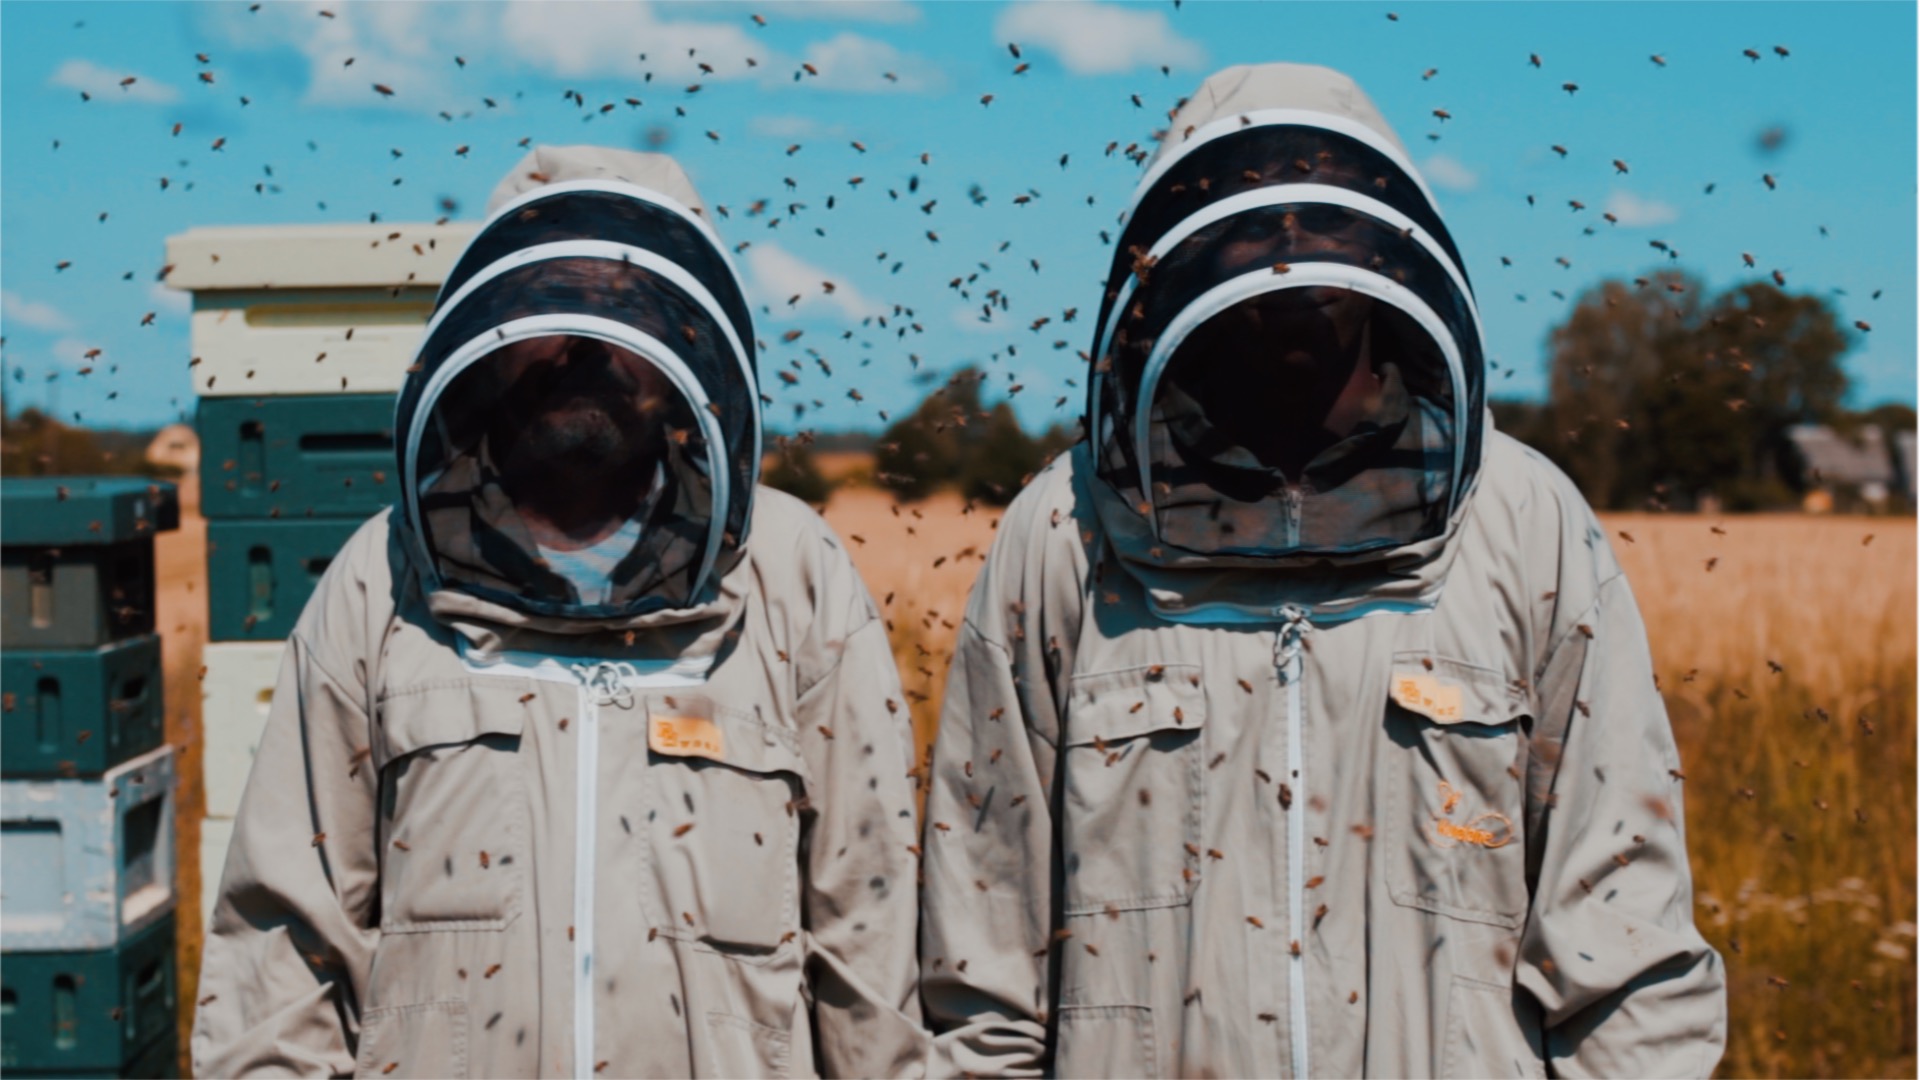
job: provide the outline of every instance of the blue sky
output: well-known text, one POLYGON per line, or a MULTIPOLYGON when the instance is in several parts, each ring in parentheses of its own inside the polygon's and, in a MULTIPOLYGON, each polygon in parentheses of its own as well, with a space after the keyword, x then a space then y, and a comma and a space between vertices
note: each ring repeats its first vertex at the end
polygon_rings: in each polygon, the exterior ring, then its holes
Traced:
POLYGON ((94 425, 146 425, 192 415, 185 297, 155 284, 167 235, 198 225, 432 220, 443 197, 477 218, 492 187, 533 142, 663 147, 682 159, 708 203, 732 210, 718 225, 751 282, 776 427, 871 428, 909 408, 935 379, 969 362, 988 368, 1030 426, 1073 418, 1112 228, 1140 171, 1107 144, 1144 143, 1208 73, 1231 64, 1277 60, 1323 63, 1355 76, 1421 164, 1470 267, 1503 397, 1542 395, 1546 337, 1584 287, 1677 264, 1717 290, 1782 269, 1791 289, 1825 295, 1846 324, 1868 320, 1845 359, 1855 405, 1915 401, 1916 6, 1905 3, 1518 4, 914 3, 904 2, 604 4, 310 3, 0 4, 0 278, 8 407, 47 402, 94 425), (805 368, 792 389, 767 374, 797 359, 805 368), (981 305, 992 288, 1006 300, 984 323, 981 305))

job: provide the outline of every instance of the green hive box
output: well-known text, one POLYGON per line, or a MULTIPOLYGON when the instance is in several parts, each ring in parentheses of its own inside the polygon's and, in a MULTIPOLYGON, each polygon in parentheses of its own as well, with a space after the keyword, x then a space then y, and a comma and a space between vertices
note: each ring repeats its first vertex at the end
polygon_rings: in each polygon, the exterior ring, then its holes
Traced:
POLYGON ((91 650, 7 650, 0 654, 0 772, 9 777, 36 776, 76 777, 97 775, 124 761, 159 746, 165 738, 162 649, 160 637, 147 634, 91 650))
POLYGON ((85 1078, 114 1077, 123 1080, 164 1080, 181 1076, 177 1030, 168 1032, 140 1051, 115 1072, 105 1072, 92 1068, 69 1070, 7 1069, 7 1077, 30 1077, 45 1080, 81 1080, 85 1078))
POLYGON ((287 638, 324 570, 365 519, 333 519, 297 520, 217 520, 208 522, 208 569, 209 639, 213 641, 267 641, 287 638))
POLYGON ((0 1067, 9 1075, 111 1075, 122 1071, 177 1028, 177 1005, 174 916, 170 915, 108 949, 73 952, 10 953, 0 958, 0 1007, 6 1020, 0 1026, 0 1067))
POLYGON ((367 517, 396 500, 398 488, 392 430, 395 397, 387 393, 294 396, 202 398, 195 423, 201 440, 202 513, 209 518, 367 517))
POLYGON ((89 648, 154 631, 155 589, 153 537, 156 532, 178 528, 178 505, 174 485, 137 478, 75 477, 9 478, 0 484, 0 644, 8 649, 89 648))
POLYGON ((138 1054, 124 1065, 117 1076, 126 1080, 167 1080, 181 1075, 178 1030, 176 1026, 138 1054))

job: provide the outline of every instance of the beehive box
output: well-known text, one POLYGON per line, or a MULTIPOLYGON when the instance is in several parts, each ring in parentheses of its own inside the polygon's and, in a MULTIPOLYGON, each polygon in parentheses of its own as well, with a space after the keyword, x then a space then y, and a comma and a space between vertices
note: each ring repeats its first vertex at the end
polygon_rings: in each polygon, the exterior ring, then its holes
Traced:
POLYGON ((8 778, 93 776, 160 745, 164 739, 164 704, 161 638, 147 634, 90 650, 6 650, 0 653, 0 770, 8 778))
POLYGON ((291 520, 228 519, 208 521, 208 569, 209 639, 216 642, 278 640, 287 638, 325 568, 365 519, 311 519, 291 520))
POLYGON ((211 819, 234 818, 267 720, 284 649, 282 641, 267 642, 219 642, 207 644, 202 657, 206 672, 202 682, 206 812, 211 819))
POLYGON ((8 953, 104 949, 166 916, 174 907, 174 762, 172 748, 164 747, 110 769, 98 779, 0 780, 0 881, 0 949, 8 953))
MULTIPOLYGON (((121 1071, 117 1074, 120 1080, 164 1080, 181 1076, 178 1026, 177 1022, 174 1027, 155 1040, 122 1067, 121 1071)), ((177 1013, 178 1005, 172 1010, 177 1013)))
POLYGON ((8 478, 0 487, 0 640, 7 649, 88 648, 153 631, 155 587, 152 537, 156 532, 178 528, 178 502, 174 485, 137 478, 77 477, 8 478))
POLYGON ((265 397, 214 397, 200 401, 196 425, 201 441, 202 513, 211 518, 338 516, 365 518, 396 500, 398 488, 393 441, 394 396, 382 393, 265 397))
POLYGON ((0 1030, 0 1065, 8 1076, 160 1076, 171 1075, 172 1060, 160 1064, 156 1043, 173 1052, 178 1009, 174 919, 170 914, 107 948, 74 951, 9 953, 0 959, 0 990, 8 1014, 0 1030))
POLYGON ((202 397, 397 392, 429 316, 437 288, 477 229, 477 223, 201 227, 167 238, 168 286, 194 293, 190 325, 193 387, 202 397))

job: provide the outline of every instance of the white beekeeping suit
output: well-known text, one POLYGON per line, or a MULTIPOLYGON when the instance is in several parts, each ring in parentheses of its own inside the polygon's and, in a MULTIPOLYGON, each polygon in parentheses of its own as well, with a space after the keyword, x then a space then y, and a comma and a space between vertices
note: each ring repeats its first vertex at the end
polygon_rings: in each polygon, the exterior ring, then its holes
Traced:
POLYGON ((504 180, 483 226, 446 281, 398 404, 395 430, 403 504, 367 522, 330 566, 292 634, 236 826, 205 950, 193 1052, 196 1075, 555 1076, 904 1075, 926 1069, 915 967, 916 868, 907 713, 883 623, 837 537, 800 501, 757 486, 760 432, 752 327, 738 278, 681 168, 668 157, 585 147, 539 148, 504 180))
POLYGON ((1578 491, 1547 461, 1492 428, 1485 402, 1480 320, 1459 252, 1403 147, 1353 81, 1327 68, 1278 63, 1219 72, 1179 109, 1134 198, 1101 306, 1089 399, 1088 438, 1038 476, 1003 518, 959 636, 928 794, 922 925, 923 998, 943 1067, 956 1073, 1081 1076, 1708 1076, 1725 1042, 1724 969, 1695 927, 1682 823, 1682 777, 1635 602, 1604 535, 1578 491))

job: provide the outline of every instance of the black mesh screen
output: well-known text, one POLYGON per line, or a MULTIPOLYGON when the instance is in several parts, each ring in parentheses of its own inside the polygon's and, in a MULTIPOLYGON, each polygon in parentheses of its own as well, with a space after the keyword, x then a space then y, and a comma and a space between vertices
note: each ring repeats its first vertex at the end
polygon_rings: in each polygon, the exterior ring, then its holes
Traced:
MULTIPOLYGON (((556 541, 554 527, 533 515, 542 494, 525 472, 515 469, 525 412, 503 407, 503 399, 526 398, 528 410, 566 395, 542 390, 543 370, 508 373, 504 349, 480 360, 453 381, 422 420, 416 491, 422 537, 444 583, 533 613, 580 617, 630 615, 696 603, 695 584, 707 550, 713 495, 708 449, 698 415, 667 379, 656 374, 634 388, 631 414, 622 414, 620 428, 632 442, 617 453, 621 464, 580 462, 575 468, 597 491, 627 493, 598 529, 556 541), (578 552, 590 540, 594 551, 578 552)), ((621 349, 618 362, 631 372, 649 362, 621 349)))
MULTIPOLYGON (((606 259, 572 258, 531 263, 496 277, 469 296, 435 330, 418 355, 422 375, 430 375, 446 356, 470 341, 516 319, 539 315, 584 315, 610 319, 639 330, 664 343, 686 364, 708 397, 721 430, 732 490, 742 495, 731 500, 724 530, 736 540, 745 538, 749 494, 756 476, 754 391, 720 329, 708 311, 670 281, 637 266, 606 259)), ((399 417, 400 430, 409 430, 426 378, 414 378, 403 391, 399 417)))
POLYGON ((1303 296, 1345 293, 1344 288, 1287 284, 1291 274, 1304 283, 1315 264, 1332 264, 1377 274, 1402 286, 1433 311, 1450 339, 1460 344, 1469 418, 1481 408, 1478 334, 1467 298, 1438 258, 1411 236, 1363 212, 1325 204, 1283 204, 1242 211, 1195 232, 1150 266, 1142 263, 1101 364, 1095 446, 1104 479, 1138 511, 1152 518, 1164 543, 1192 552, 1262 556, 1310 552, 1346 554, 1416 542, 1444 531, 1453 486, 1469 484, 1478 453, 1478 423, 1457 431, 1455 385, 1444 355, 1427 330, 1385 301, 1372 300, 1362 356, 1360 334, 1339 338, 1317 320, 1289 321, 1275 312, 1303 306, 1303 296), (1244 275, 1269 275, 1274 288, 1220 312, 1186 334, 1154 387, 1145 386, 1149 361, 1162 334, 1210 290, 1244 275), (1135 418, 1140 407, 1151 409, 1147 445, 1136 445, 1135 418), (1454 479, 1456 443, 1463 441, 1464 473, 1454 479), (1148 490, 1141 490, 1140 456, 1150 463, 1148 490))

